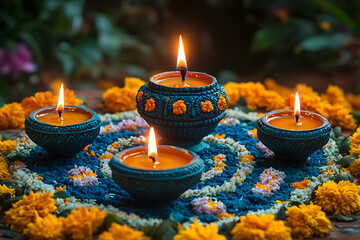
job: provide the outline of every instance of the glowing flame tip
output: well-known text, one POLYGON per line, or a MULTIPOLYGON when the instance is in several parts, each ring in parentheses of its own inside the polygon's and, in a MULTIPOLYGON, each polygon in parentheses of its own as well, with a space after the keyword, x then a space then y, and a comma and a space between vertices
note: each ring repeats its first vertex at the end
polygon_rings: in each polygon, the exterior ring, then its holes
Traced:
POLYGON ((155 133, 153 127, 150 128, 150 129, 148 141, 148 157, 151 161, 152 159, 154 163, 158 160, 157 147, 155 133))

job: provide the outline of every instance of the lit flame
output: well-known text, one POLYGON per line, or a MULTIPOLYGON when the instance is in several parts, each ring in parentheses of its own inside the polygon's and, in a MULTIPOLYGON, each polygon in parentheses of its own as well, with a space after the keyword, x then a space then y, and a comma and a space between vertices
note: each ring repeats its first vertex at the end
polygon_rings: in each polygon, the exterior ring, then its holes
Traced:
POLYGON ((62 83, 60 90, 59 96, 58 103, 56 110, 56 111, 60 118, 64 113, 64 94, 63 85, 62 83))
POLYGON ((148 144, 148 158, 154 162, 154 163, 158 160, 157 147, 156 141, 155 134, 153 127, 152 126, 149 133, 148 144))
POLYGON ((183 43, 181 35, 180 36, 179 40, 178 55, 177 62, 177 66, 178 70, 180 68, 187 68, 187 66, 185 54, 183 43))
POLYGON ((294 113, 295 117, 298 116, 300 116, 300 104, 299 95, 300 94, 296 93, 295 98, 295 104, 294 113))

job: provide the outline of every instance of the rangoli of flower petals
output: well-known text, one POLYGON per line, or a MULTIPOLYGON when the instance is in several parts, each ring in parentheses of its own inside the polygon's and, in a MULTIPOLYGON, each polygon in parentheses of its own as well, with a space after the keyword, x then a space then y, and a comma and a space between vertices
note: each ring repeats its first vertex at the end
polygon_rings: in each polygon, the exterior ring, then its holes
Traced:
POLYGON ((215 198, 210 198, 206 196, 204 197, 196 198, 191 201, 190 204, 193 210, 194 211, 198 214, 213 215, 217 215, 222 214, 226 212, 226 206, 220 201, 219 201, 215 198))
POLYGON ((226 156, 222 154, 218 154, 220 155, 217 155, 211 159, 206 159, 205 161, 211 165, 212 165, 213 168, 203 173, 201 177, 200 181, 205 181, 212 178, 216 176, 220 176, 223 171, 223 168, 227 165, 224 163, 226 160, 226 156))
POLYGON ((280 189, 280 185, 283 183, 286 176, 286 174, 271 167, 272 168, 265 169, 261 175, 259 176, 259 180, 252 189, 252 193, 257 193, 265 197, 269 197, 273 195, 274 193, 280 189))
POLYGON ((90 168, 83 166, 76 166, 67 172, 67 178, 71 179, 73 183, 73 185, 80 186, 85 186, 85 187, 94 185, 98 183, 97 173, 96 175, 90 168))
MULTIPOLYGON (((235 220, 249 212, 258 214, 275 213, 284 205, 289 207, 289 202, 294 201, 302 203, 309 201, 311 194, 315 188, 324 182, 334 179, 339 172, 336 164, 326 166, 326 162, 337 162, 341 157, 334 140, 330 140, 324 148, 310 156, 310 160, 299 175, 294 172, 292 182, 298 182, 307 177, 312 181, 306 189, 298 189, 290 188, 291 182, 284 181, 280 191, 276 192, 266 201, 259 195, 251 194, 251 189, 257 181, 263 170, 270 167, 271 160, 267 158, 255 146, 259 141, 248 136, 247 132, 255 127, 254 121, 258 118, 257 113, 245 113, 237 109, 230 109, 228 115, 212 134, 220 136, 225 134, 225 138, 220 139, 210 135, 203 139, 211 146, 197 153, 204 159, 209 159, 220 154, 225 155, 227 165, 221 175, 199 183, 196 187, 185 192, 180 199, 175 201, 176 210, 182 212, 187 220, 182 224, 185 228, 193 221, 194 213, 190 205, 191 200, 201 197, 207 197, 222 202, 229 212, 222 213, 223 217, 211 215, 202 215, 196 216, 199 223, 205 224, 210 222, 219 225, 235 220), (285 192, 291 195, 285 198, 280 192, 285 192), (260 206, 264 208, 256 208, 254 202, 260 206), (317 169, 309 171, 311 164, 311 169, 317 169)), ((87 187, 86 193, 93 197, 86 197, 87 195, 77 195, 79 187, 69 184, 70 180, 65 177, 68 182, 66 190, 71 196, 66 199, 56 198, 58 211, 74 209, 81 205, 90 208, 95 205, 100 209, 117 216, 126 224, 136 229, 152 226, 161 222, 163 217, 153 213, 149 214, 142 208, 137 209, 132 207, 130 210, 118 203, 123 197, 129 201, 129 196, 115 184, 111 180, 111 172, 107 164, 112 156, 123 149, 144 142, 145 138, 140 135, 138 131, 129 131, 125 129, 118 132, 112 132, 99 136, 88 148, 85 152, 81 152, 74 158, 72 167, 64 166, 67 171, 74 167, 76 161, 80 161, 79 165, 91 167, 98 175, 98 185, 87 187), (109 184, 108 188, 105 193, 97 188, 109 184), (94 194, 94 190, 99 193, 94 194)), ((19 139, 17 149, 9 154, 13 160, 24 159, 24 166, 12 172, 13 179, 18 180, 29 190, 54 192, 54 187, 66 185, 60 178, 52 180, 47 169, 43 167, 36 167, 34 163, 38 158, 46 155, 45 151, 36 146, 29 140, 25 139, 23 144, 19 139)), ((110 124, 117 125, 119 121, 130 119, 134 121, 138 115, 134 110, 117 114, 109 114, 99 115, 104 120, 103 127, 110 124)), ((214 167, 207 163, 205 172, 214 167)), ((276 165, 275 168, 281 171, 289 171, 276 165)))

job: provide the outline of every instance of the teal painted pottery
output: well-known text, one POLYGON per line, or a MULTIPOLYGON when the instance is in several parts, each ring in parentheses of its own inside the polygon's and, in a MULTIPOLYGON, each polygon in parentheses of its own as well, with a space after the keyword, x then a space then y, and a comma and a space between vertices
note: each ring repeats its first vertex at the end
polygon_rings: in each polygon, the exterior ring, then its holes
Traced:
POLYGON ((224 88, 218 84, 216 78, 205 73, 193 72, 187 72, 187 79, 192 78, 203 82, 207 85, 196 87, 170 87, 159 83, 164 82, 169 79, 182 77, 180 72, 173 72, 166 72, 155 75, 151 77, 149 82, 142 86, 138 91, 136 99, 138 112, 145 119, 149 125, 154 127, 157 133, 162 137, 165 144, 174 145, 194 150, 199 150, 201 139, 211 133, 226 114, 226 109, 228 102, 224 88))
POLYGON ((44 112, 55 112, 56 107, 55 106, 38 109, 31 113, 25 120, 25 131, 31 140, 46 150, 51 155, 58 158, 64 158, 73 156, 79 152, 96 138, 100 132, 101 121, 98 115, 93 111, 87 108, 78 106, 66 105, 64 110, 74 110, 79 111, 89 115, 89 120, 75 124, 62 126, 54 125, 42 122, 36 118, 44 112))
POLYGON ((204 169, 204 162, 197 154, 185 149, 171 146, 161 145, 158 148, 158 152, 161 152, 163 148, 171 148, 171 152, 175 155, 180 155, 185 154, 188 156, 193 157, 189 164, 175 168, 158 170, 138 168, 127 165, 123 163, 124 158, 138 151, 147 151, 147 147, 135 147, 127 149, 117 154, 111 158, 109 165, 112 171, 112 179, 122 188, 136 198, 141 200, 159 202, 167 202, 175 200, 188 189, 196 185, 200 179, 204 169))
POLYGON ((273 126, 268 123, 269 118, 275 115, 289 112, 293 115, 293 111, 287 110, 276 110, 265 114, 264 116, 257 121, 257 134, 260 141, 271 150, 275 153, 276 158, 285 162, 292 163, 300 163, 305 161, 310 154, 321 148, 328 142, 332 128, 327 119, 318 114, 307 111, 301 111, 300 119, 304 116, 310 116, 315 118, 319 121, 322 121, 322 125, 316 128, 308 130, 289 130, 276 127, 273 126))

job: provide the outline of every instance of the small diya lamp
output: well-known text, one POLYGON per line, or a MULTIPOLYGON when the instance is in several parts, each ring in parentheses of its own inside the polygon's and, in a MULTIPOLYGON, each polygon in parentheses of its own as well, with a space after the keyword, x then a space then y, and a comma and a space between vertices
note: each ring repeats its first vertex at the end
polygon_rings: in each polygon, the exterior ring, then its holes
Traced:
POLYGON ((197 151, 207 145, 203 142, 201 142, 202 138, 211 133, 225 115, 228 102, 224 88, 218 84, 216 78, 205 73, 187 71, 187 66, 183 44, 181 36, 180 35, 177 66, 178 71, 165 72, 157 74, 151 77, 149 82, 142 86, 138 91, 136 99, 138 112, 145 119, 149 125, 154 126, 155 129, 167 144, 174 145, 197 151))
POLYGON ((112 178, 120 187, 138 199, 160 202, 166 202, 175 200, 184 192, 188 189, 196 185, 199 181, 204 168, 203 160, 196 154, 188 150, 177 147, 165 145, 157 146, 156 142, 154 129, 152 127, 149 134, 148 146, 139 146, 127 149, 117 154, 110 160, 109 165, 112 171, 112 178))
POLYGON ((31 113, 25 120, 25 130, 30 139, 37 144, 42 147, 51 155, 62 158, 66 157, 70 157, 76 154, 93 141, 99 134, 101 123, 99 116, 93 111, 84 107, 68 105, 64 105, 64 99, 63 84, 60 89, 58 105, 49 107, 41 108, 31 113))
POLYGON ((276 158, 288 162, 293 162, 297 163, 305 161, 308 157, 311 154, 322 147, 328 142, 332 128, 327 119, 318 114, 308 111, 300 111, 300 102, 298 93, 296 93, 295 100, 295 107, 294 111, 290 110, 275 110, 265 114, 264 116, 257 121, 258 137, 262 143, 275 153, 276 158))

